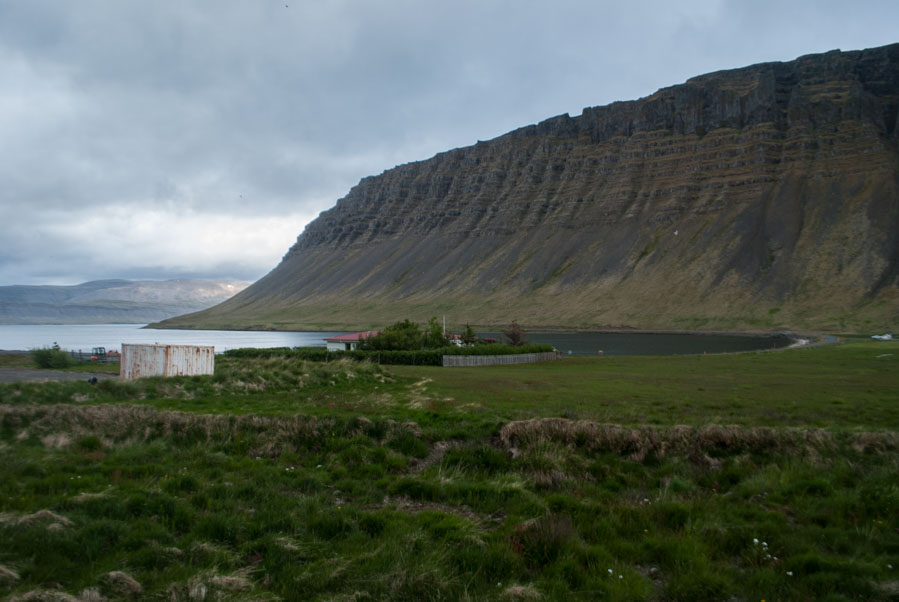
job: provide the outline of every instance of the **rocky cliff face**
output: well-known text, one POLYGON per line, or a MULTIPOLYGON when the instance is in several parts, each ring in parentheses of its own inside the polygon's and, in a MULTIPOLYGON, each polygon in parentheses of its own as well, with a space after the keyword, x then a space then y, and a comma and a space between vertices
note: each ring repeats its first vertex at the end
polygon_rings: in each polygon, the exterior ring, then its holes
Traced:
POLYGON ((180 325, 284 327, 353 327, 445 313, 453 322, 489 325, 517 321, 538 326, 681 328, 883 328, 895 325, 899 316, 899 48, 898 44, 864 51, 834 52, 703 75, 639 100, 586 109, 579 117, 560 116, 495 138, 366 178, 306 228, 277 268, 241 294, 216 308, 180 320, 180 325))

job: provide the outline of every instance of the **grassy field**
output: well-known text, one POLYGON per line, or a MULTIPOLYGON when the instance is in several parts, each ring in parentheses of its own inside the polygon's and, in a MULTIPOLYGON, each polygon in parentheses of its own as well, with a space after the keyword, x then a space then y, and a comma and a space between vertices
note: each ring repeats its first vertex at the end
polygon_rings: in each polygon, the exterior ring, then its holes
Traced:
MULTIPOLYGON (((57 368, 64 371, 115 374, 119 373, 119 362, 99 362, 77 361, 73 360, 71 365, 63 368, 57 368)), ((39 368, 31 354, 27 353, 0 353, 0 369, 37 369, 39 368)))
POLYGON ((215 377, 0 385, 0 594, 10 599, 331 600, 890 600, 899 597, 899 401, 899 342, 866 342, 780 352, 719 356, 570 358, 542 365, 463 369, 380 366, 343 361, 321 364, 278 358, 257 360, 218 357, 215 377))

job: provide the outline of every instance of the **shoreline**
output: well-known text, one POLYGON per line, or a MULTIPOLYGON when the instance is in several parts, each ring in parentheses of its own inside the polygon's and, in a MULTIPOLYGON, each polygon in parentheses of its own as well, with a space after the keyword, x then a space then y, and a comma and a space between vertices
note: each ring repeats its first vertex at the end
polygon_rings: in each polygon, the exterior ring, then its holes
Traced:
MULTIPOLYGON (((558 329, 556 330, 531 330, 526 332, 533 335, 575 334, 638 335, 709 336, 719 336, 740 337, 748 339, 756 339, 787 340, 787 343, 772 349, 758 349, 753 351, 780 351, 838 343, 846 337, 819 333, 799 333, 787 331, 773 332, 695 331, 682 330, 678 331, 652 330, 619 330, 615 329, 589 330, 558 329)), ((0 349, 0 355, 25 355, 31 353, 30 349, 0 349)), ((307 333, 320 331, 273 331, 277 332, 286 332, 307 333)), ((716 353, 741 353, 745 351, 722 351, 716 353)), ((171 329, 180 330, 197 331, 201 332, 206 329, 171 329)), ((226 332, 266 332, 264 331, 247 331, 231 330, 226 332)), ((481 331, 481 334, 497 334, 492 331, 481 331)))
MULTIPOLYGON (((838 336, 816 331, 795 331, 787 329, 761 330, 708 330, 686 329, 644 329, 626 326, 616 327, 583 328, 559 326, 536 326, 520 325, 528 333, 567 334, 583 333, 588 334, 653 334, 698 335, 764 337, 786 336, 795 337, 838 336)), ((141 330, 205 331, 242 332, 350 332, 373 329, 369 326, 321 328, 288 329, 270 328, 238 328, 212 327, 208 328, 192 327, 158 327, 152 324, 147 324, 141 330)), ((501 325, 470 325, 474 331, 499 332, 509 327, 508 323, 501 325)))

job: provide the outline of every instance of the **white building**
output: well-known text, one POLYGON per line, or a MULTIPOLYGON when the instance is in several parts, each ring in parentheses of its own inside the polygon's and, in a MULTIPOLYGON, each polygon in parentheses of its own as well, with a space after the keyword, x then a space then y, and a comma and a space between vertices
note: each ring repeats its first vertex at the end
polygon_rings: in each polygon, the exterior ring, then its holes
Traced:
POLYGON ((152 376, 179 376, 210 375, 214 373, 214 346, 143 344, 131 344, 123 343, 121 351, 120 377, 126 380, 152 376))

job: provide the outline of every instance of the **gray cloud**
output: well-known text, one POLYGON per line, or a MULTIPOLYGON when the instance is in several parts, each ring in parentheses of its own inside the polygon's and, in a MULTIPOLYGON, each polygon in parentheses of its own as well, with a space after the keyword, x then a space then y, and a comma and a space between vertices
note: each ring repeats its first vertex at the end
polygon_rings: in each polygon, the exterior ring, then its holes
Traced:
POLYGON ((0 4, 0 232, 0 283, 72 283, 93 278, 205 276, 256 279, 274 266, 309 219, 330 206, 364 176, 566 112, 578 114, 583 107, 640 97, 705 72, 840 48, 855 49, 895 42, 896 2, 843 3, 808 0, 797 2, 707 0, 694 2, 478 1, 313 2, 216 0, 144 2, 30 0, 0 4))

